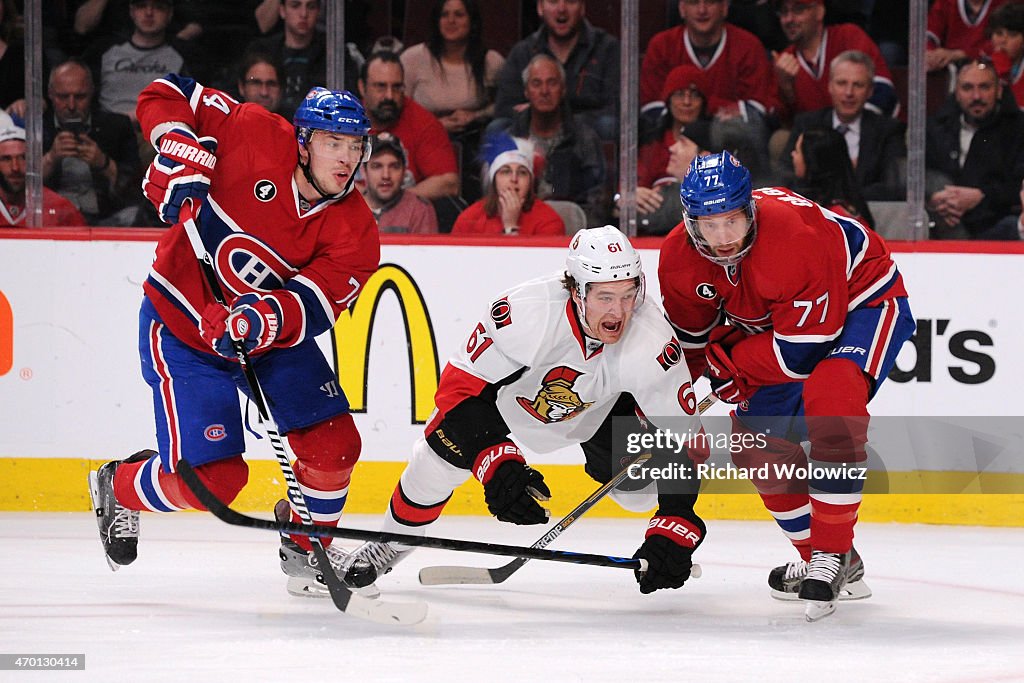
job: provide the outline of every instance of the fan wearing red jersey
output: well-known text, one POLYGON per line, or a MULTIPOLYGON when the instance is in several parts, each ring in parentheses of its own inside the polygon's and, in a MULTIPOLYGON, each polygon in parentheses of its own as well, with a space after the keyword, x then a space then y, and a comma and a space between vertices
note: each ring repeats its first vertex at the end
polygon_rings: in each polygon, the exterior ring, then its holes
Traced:
POLYGON ((749 172, 728 151, 694 159, 680 187, 684 218, 663 243, 658 274, 666 311, 677 332, 693 377, 707 371, 714 391, 722 400, 739 405, 733 413, 733 433, 752 433, 758 446, 732 454, 736 466, 757 468, 768 462, 770 478, 754 482, 767 508, 801 555, 801 560, 771 571, 769 582, 776 597, 806 599, 808 619, 814 620, 831 613, 840 597, 866 597, 871 593, 862 583, 863 564, 853 548, 853 532, 864 482, 859 473, 866 463, 867 405, 893 366, 899 349, 916 329, 902 278, 883 240, 870 229, 783 188, 763 188, 752 192, 749 172), (809 464, 800 442, 810 440, 810 478, 785 478, 776 466, 809 464))
MULTIPOLYGON (((158 152, 143 181, 144 192, 170 227, 161 239, 147 280, 140 315, 139 344, 143 376, 152 389, 158 451, 144 450, 125 460, 108 462, 90 475, 90 490, 108 563, 115 570, 136 560, 140 511, 170 512, 188 508, 205 509, 178 477, 178 465, 184 458, 215 495, 230 504, 248 480, 238 390, 247 387, 231 344, 241 341, 251 355, 274 417, 296 458, 294 472, 313 519, 318 524, 337 525, 344 506, 351 474, 362 445, 334 371, 314 339, 330 329, 378 266, 380 246, 376 224, 360 193, 352 191, 357 166, 368 157, 370 122, 361 103, 348 92, 311 89, 290 122, 256 104, 240 104, 226 94, 172 73, 151 83, 138 97, 138 121, 158 152), (203 277, 179 214, 185 201, 192 202, 198 233, 228 300, 226 307, 216 302, 203 277)), ((301 587, 320 573, 308 558, 307 537, 283 538, 280 554, 291 592, 305 594, 301 587)), ((331 562, 341 564, 342 552, 328 547, 331 562)))

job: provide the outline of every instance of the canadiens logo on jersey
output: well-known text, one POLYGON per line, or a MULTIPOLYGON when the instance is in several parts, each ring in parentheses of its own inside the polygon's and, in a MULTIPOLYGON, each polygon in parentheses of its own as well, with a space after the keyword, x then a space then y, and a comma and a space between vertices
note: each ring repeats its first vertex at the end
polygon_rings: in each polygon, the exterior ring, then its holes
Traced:
POLYGON ((258 181, 254 186, 254 195, 259 201, 268 202, 272 200, 277 195, 277 189, 275 184, 271 181, 267 179, 263 179, 258 181))
POLYGON ((218 273, 228 287, 237 295, 255 291, 267 292, 281 287, 298 271, 262 242, 245 233, 230 233, 217 247, 215 258, 218 273))
POLYGON ((533 417, 546 424, 564 421, 573 418, 591 406, 594 402, 583 402, 579 395, 573 388, 575 382, 583 373, 565 366, 559 366, 549 371, 543 378, 541 388, 533 399, 517 397, 518 404, 533 417))

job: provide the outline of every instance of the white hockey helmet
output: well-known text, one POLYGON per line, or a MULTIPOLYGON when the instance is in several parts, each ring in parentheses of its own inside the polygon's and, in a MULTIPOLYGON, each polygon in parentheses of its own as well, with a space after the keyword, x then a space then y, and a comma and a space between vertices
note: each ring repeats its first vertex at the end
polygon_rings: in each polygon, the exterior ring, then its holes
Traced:
POLYGON ((576 292, 581 302, 585 301, 588 285, 595 283, 614 282, 636 279, 638 288, 635 309, 643 303, 645 296, 645 281, 640 257, 626 236, 618 229, 611 225, 581 230, 572 238, 566 262, 566 272, 575 282, 576 292))

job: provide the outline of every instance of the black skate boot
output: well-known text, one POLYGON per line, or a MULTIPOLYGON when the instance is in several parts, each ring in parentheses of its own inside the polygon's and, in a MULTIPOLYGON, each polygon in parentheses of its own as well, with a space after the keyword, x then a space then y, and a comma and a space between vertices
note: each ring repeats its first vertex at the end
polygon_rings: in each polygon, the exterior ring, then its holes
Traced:
POLYGON ((800 586, 799 598, 807 602, 805 615, 808 621, 814 622, 833 613, 841 591, 845 584, 852 550, 842 554, 824 552, 815 550, 807 567, 807 574, 800 586))
POLYGON ((118 503, 114 494, 114 475, 117 468, 121 463, 137 462, 147 460, 157 453, 151 450, 143 450, 122 461, 107 462, 95 471, 89 473, 88 479, 91 502, 96 515, 101 540, 108 565, 114 571, 135 561, 137 557, 140 512, 125 508, 118 503))
MULTIPOLYGON (((325 582, 314 553, 305 551, 287 535, 282 535, 279 553, 282 571, 289 576, 286 587, 289 594, 300 597, 331 597, 325 582)), ((379 597, 379 592, 373 584, 376 574, 370 563, 359 561, 351 562, 351 570, 346 566, 352 557, 334 543, 325 549, 333 569, 349 588, 360 595, 370 598, 379 597)), ((281 499, 275 506, 275 517, 280 522, 288 522, 291 517, 289 501, 281 499)))
MULTIPOLYGON (((799 599, 800 586, 807 573, 808 564, 800 559, 772 569, 768 578, 768 583, 771 589, 771 596, 776 599, 788 601, 794 601, 799 599)), ((846 584, 842 589, 838 599, 843 601, 863 599, 872 596, 871 590, 863 580, 865 571, 863 562, 855 548, 851 548, 850 564, 847 570, 846 584)))

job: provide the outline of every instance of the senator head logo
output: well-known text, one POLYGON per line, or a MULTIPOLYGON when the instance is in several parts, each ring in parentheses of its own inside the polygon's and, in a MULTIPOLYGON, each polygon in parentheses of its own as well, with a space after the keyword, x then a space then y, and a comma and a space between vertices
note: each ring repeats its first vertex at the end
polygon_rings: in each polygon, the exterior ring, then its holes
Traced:
POLYGON ((559 366, 549 371, 543 378, 541 388, 533 399, 517 397, 518 404, 528 413, 545 424, 559 422, 573 418, 591 406, 594 402, 583 402, 579 395, 573 388, 575 382, 583 373, 565 366, 559 366))

